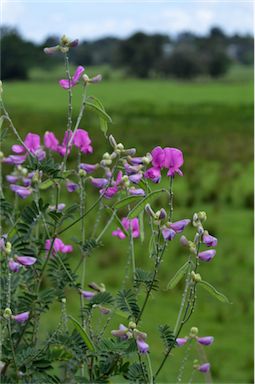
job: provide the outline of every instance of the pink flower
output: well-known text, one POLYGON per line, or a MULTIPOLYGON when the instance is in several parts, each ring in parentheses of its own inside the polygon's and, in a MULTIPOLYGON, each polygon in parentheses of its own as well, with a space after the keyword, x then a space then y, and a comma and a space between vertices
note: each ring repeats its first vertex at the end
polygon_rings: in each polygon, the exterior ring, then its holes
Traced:
POLYGON ((215 256, 216 252, 215 250, 205 250, 207 251, 200 252, 198 255, 198 256, 200 260, 208 262, 215 256))
MULTIPOLYGON (((140 235, 139 221, 138 218, 135 218, 130 220, 126 217, 122 219, 121 222, 125 230, 128 231, 130 230, 130 226, 131 224, 132 237, 134 238, 138 238, 140 235)), ((112 232, 112 236, 116 236, 120 238, 120 239, 124 239, 126 236, 124 232, 119 228, 118 229, 112 232)))
POLYGON ((158 146, 158 147, 154 148, 151 153, 152 157, 152 163, 153 167, 146 171, 146 177, 151 179, 155 182, 153 179, 153 173, 156 169, 160 174, 160 170, 163 168, 167 168, 168 170, 167 176, 174 176, 176 172, 177 173, 182 176, 183 175, 180 169, 179 169, 183 164, 184 161, 182 151, 176 148, 171 148, 167 147, 163 149, 162 148, 158 146))
POLYGON ((22 323, 28 320, 29 318, 29 314, 31 313, 27 312, 23 312, 25 313, 21 313, 14 316, 12 316, 12 320, 13 319, 18 322, 21 323, 22 323))
POLYGON ((111 333, 113 336, 118 337, 123 340, 129 339, 128 338, 128 328, 126 327, 122 324, 120 324, 118 330, 112 330, 111 333))
MULTIPOLYGON (((54 254, 58 252, 63 253, 69 253, 73 251, 73 249, 72 245, 65 245, 61 239, 57 238, 54 240, 53 251, 52 253, 54 254)), ((49 251, 51 247, 52 240, 47 239, 45 243, 45 249, 49 251)))
POLYGON ((93 149, 91 145, 91 140, 89 137, 88 132, 82 129, 77 129, 77 130, 74 135, 73 142, 76 147, 80 149, 82 153, 86 154, 94 152, 93 151, 93 149))
POLYGON ((198 344, 199 343, 203 345, 207 346, 212 344, 214 340, 214 337, 210 336, 207 336, 203 337, 197 337, 198 344))
POLYGON ((78 66, 75 72, 73 77, 72 77, 70 81, 68 80, 70 79, 63 79, 59 81, 60 86, 64 89, 68 89, 74 87, 79 81, 85 69, 81 66, 78 66))
POLYGON ((151 153, 152 157, 152 164, 154 168, 161 169, 164 167, 165 163, 165 153, 164 149, 163 149, 159 146, 158 146, 154 148, 151 153))
POLYGON ((36 134, 30 133, 28 133, 24 141, 25 144, 28 149, 33 153, 35 153, 40 147, 40 136, 36 134))
POLYGON ((36 258, 27 256, 16 256, 15 258, 16 262, 17 262, 22 265, 25 266, 30 266, 34 264, 37 260, 36 258))
POLYGON ((156 183, 160 182, 161 176, 161 174, 160 169, 155 168, 151 167, 152 168, 147 169, 145 173, 144 172, 144 177, 148 179, 150 179, 155 183, 156 183))
POLYGON ((105 189, 101 189, 100 192, 100 194, 104 196, 106 199, 110 199, 117 194, 118 190, 119 189, 115 186, 111 187, 109 187, 105 189))
POLYGON ((177 346, 182 346, 189 340, 186 338, 177 338, 176 340, 177 346))
POLYGON ((47 131, 44 135, 44 141, 45 147, 54 151, 57 151, 59 143, 58 139, 55 136, 53 132, 51 132, 47 131))

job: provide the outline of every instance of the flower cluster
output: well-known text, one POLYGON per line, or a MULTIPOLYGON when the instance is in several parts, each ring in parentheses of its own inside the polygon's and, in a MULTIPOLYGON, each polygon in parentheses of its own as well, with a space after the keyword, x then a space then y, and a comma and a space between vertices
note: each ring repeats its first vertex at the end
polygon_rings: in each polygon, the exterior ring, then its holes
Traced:
POLYGON ((138 330, 135 323, 131 322, 130 322, 127 327, 122 324, 119 325, 119 329, 117 330, 112 330, 111 333, 113 336, 117 337, 122 340, 126 340, 132 338, 134 338, 136 342, 138 350, 141 354, 145 354, 149 352, 149 346, 146 342, 145 340, 147 339, 147 334, 138 330))

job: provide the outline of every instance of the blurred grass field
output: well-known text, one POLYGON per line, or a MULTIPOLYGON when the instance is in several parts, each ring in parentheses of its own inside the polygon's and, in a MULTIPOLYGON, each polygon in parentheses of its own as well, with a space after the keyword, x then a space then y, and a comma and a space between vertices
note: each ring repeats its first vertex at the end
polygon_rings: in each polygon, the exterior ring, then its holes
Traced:
MULTIPOLYGON (((190 217, 195 210, 205 210, 208 214, 208 230, 219 239, 216 258, 209 264, 201 264, 201 275, 230 297, 232 305, 224 305, 210 297, 204 292, 199 292, 199 298, 194 315, 184 330, 183 337, 192 325, 199 327, 201 335, 215 335, 215 343, 207 349, 215 383, 253 383, 253 260, 252 255, 253 235, 253 98, 252 69, 235 67, 225 78, 215 81, 204 79, 186 83, 174 81, 125 79, 121 73, 109 73, 109 68, 88 68, 88 74, 95 74, 101 71, 109 74, 102 83, 89 88, 89 93, 100 98, 113 119, 113 123, 109 128, 110 132, 127 147, 136 146, 139 155, 151 150, 155 145, 179 147, 183 150, 185 160, 183 178, 177 177, 174 184, 175 200, 174 219, 190 217)), ((37 70, 32 71, 30 82, 4 83, 4 97, 6 106, 22 136, 30 131, 43 134, 46 130, 54 131, 58 137, 62 137, 66 126, 66 113, 67 93, 58 86, 57 81, 62 76, 57 68, 54 73, 41 73, 37 70)), ((154 369, 158 366, 162 351, 157 330, 157 323, 174 324, 177 315, 182 289, 181 285, 171 292, 164 290, 168 281, 185 260, 186 255, 175 240, 169 245, 160 274, 161 283, 159 292, 154 294, 148 305, 143 322, 151 346, 154 369)), ((112 225, 103 241, 105 247, 98 249, 87 262, 87 282, 94 280, 105 283, 112 292, 117 289, 123 278, 127 254, 127 244, 110 236, 112 225)), ((92 113, 87 112, 80 127, 88 130, 94 144, 94 154, 83 161, 94 163, 99 154, 109 149, 92 113)), ((159 378, 162 383, 175 383, 179 364, 183 356, 183 350, 176 349, 159 378)), ((145 246, 138 240, 136 244, 137 265, 146 269, 151 267, 150 261, 144 252, 145 246)), ((52 310, 52 318, 44 321, 41 332, 45 333, 49 324, 57 324, 60 309, 57 303, 52 310)), ((71 298, 68 304, 70 311, 78 317, 78 301, 70 291, 71 298)), ((80 90, 77 86, 74 90, 74 114, 78 111, 80 100, 80 90)), ((9 134, 3 152, 8 152, 8 147, 15 139, 9 134)), ((77 224, 66 240, 76 235, 80 228, 77 224)), ((95 221, 96 212, 89 215, 89 223, 95 221)), ((194 382, 202 382, 203 378, 197 374, 194 382)), ((73 201, 78 200, 78 195, 71 195, 73 201)), ((190 362, 186 367, 188 373, 192 367, 190 362)), ((70 199, 70 195, 63 194, 63 199, 70 199)), ((94 196, 90 188, 89 200, 94 196)), ((74 264, 79 256, 74 253, 74 264)), ((185 373, 185 382, 189 376, 185 373)), ((74 154, 70 161, 75 161, 74 154)))

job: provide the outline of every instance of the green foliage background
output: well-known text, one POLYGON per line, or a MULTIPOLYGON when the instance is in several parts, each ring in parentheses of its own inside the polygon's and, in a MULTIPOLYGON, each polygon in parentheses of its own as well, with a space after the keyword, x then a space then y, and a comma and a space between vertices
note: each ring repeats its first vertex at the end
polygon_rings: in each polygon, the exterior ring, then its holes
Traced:
MULTIPOLYGON (((113 119, 110 132, 127 147, 134 146, 138 149, 138 155, 150 150, 157 145, 178 147, 183 150, 185 161, 183 178, 177 177, 174 184, 175 200, 174 220, 189 217, 195 210, 205 210, 208 214, 208 230, 220 239, 216 257, 210 264, 201 265, 203 278, 211 282, 221 291, 228 295, 232 304, 228 306, 217 302, 203 291, 199 292, 199 298, 194 315, 182 334, 188 333, 190 325, 198 326, 201 335, 215 335, 215 343, 207 349, 215 383, 253 383, 252 337, 253 301, 252 215, 253 199, 253 154, 253 138, 252 133, 253 109, 252 68, 235 67, 224 79, 213 81, 201 78, 194 82, 123 79, 118 72, 111 72, 108 67, 98 68, 88 68, 88 74, 95 74, 101 70, 109 78, 88 91, 100 98, 113 119)), ((66 76, 57 69, 52 74, 33 69, 30 75, 30 81, 4 84, 5 103, 16 125, 23 136, 30 131, 42 134, 47 130, 55 132, 58 137, 62 137, 66 127, 67 93, 58 86, 57 80, 66 76)), ((169 247, 160 274, 160 292, 154 294, 146 310, 142 328, 147 331, 155 369, 160 361, 161 343, 157 329, 157 323, 174 324, 181 298, 182 285, 170 292, 165 289, 168 282, 175 272, 185 261, 186 256, 175 239, 169 247)), ((103 241, 104 247, 96 250, 88 261, 87 281, 104 282, 110 291, 118 288, 123 278, 127 254, 127 244, 111 236, 109 231, 103 241)), ((98 154, 107 151, 108 146, 97 126, 97 122, 89 112, 83 120, 81 128, 87 129, 94 143, 94 155, 84 158, 84 162, 95 162, 98 154)), ((168 383, 177 376, 179 362, 183 357, 183 350, 176 348, 159 378, 161 382, 168 383)), ((45 317, 41 329, 42 334, 47 332, 53 324, 57 325, 60 313, 60 306, 56 303, 51 309, 51 319, 45 317)), ((150 263, 142 245, 138 239, 135 243, 138 266, 149 269, 150 263)), ((78 299, 71 292, 67 304, 71 314, 78 318, 78 299)), ((15 138, 11 135, 6 138, 4 150, 7 154, 15 138)), ((74 99, 76 113, 80 104, 80 91, 76 87, 74 99)), ((61 200, 78 201, 78 195, 63 194, 61 200)), ((79 226, 66 236, 66 241, 79 234, 79 226)), ((95 221, 95 212, 89 216, 89 223, 95 221)), ((202 382, 203 378, 198 374, 195 382, 202 382)), ((71 258, 78 260, 79 255, 74 252, 71 258)), ((89 200, 92 196, 93 189, 89 187, 89 200)), ((99 319, 98 327, 103 326, 99 319)), ((190 371, 191 363, 186 368, 190 371)))

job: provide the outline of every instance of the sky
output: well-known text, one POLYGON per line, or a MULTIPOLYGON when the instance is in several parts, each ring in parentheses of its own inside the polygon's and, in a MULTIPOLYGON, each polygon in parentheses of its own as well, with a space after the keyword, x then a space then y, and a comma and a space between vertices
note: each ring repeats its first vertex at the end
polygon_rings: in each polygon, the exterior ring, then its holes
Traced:
POLYGON ((57 0, 53 1, 47 0, 42 1, 34 0, 0 0, 1 6, 1 24, 16 27, 26 39, 40 43, 49 35, 66 35, 71 38, 77 38, 90 40, 106 36, 126 37, 139 30, 148 33, 162 33, 175 35, 183 31, 189 31, 199 34, 206 34, 212 26, 220 26, 227 34, 240 33, 253 33, 253 2, 242 0, 203 0, 199 1, 191 0, 97 0, 57 0))

